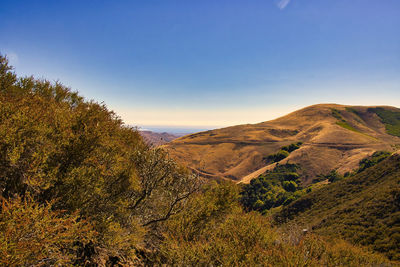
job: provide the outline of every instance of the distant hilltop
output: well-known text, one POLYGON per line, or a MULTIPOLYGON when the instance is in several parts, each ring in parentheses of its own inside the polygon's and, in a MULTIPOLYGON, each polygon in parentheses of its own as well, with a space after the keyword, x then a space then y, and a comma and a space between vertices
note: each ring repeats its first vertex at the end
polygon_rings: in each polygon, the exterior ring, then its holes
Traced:
POLYGON ((400 109, 388 106, 350 106, 334 104, 319 104, 304 108, 274 120, 255 124, 248 124, 195 133, 176 139, 164 146, 174 158, 183 163, 204 177, 211 178, 222 178, 245 182, 249 181, 277 164, 296 163, 301 166, 303 183, 308 184, 316 175, 326 173, 335 169, 341 174, 357 168, 360 160, 380 150, 393 151, 400 149, 400 109), (293 151, 282 152, 282 148, 293 144, 302 144, 293 151))
POLYGON ((144 139, 149 145, 158 146, 165 144, 171 141, 180 137, 181 136, 183 136, 183 134, 174 134, 165 132, 161 133, 153 132, 154 131, 141 130, 139 132, 144 139))

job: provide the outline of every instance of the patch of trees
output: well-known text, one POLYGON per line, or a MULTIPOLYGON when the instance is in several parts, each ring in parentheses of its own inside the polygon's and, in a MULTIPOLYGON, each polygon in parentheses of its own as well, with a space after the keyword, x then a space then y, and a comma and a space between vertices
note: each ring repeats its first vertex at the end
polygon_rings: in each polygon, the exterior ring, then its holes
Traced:
POLYGON ((242 185, 242 188, 240 201, 247 210, 255 210, 261 212, 266 212, 266 211, 283 205, 287 205, 299 197, 304 193, 300 185, 299 175, 297 172, 299 166, 295 164, 286 164, 282 165, 278 165, 272 170, 266 172, 255 179, 251 180, 249 184, 242 185))
POLYGON ((331 170, 329 173, 325 174, 323 174, 317 175, 317 177, 313 179, 313 183, 315 183, 327 180, 331 183, 339 181, 343 179, 349 175, 347 173, 346 176, 344 176, 338 173, 337 170, 331 170))
POLYGON ((355 172, 359 173, 365 170, 366 169, 374 166, 385 159, 389 157, 390 157, 391 153, 386 151, 375 151, 371 156, 367 157, 360 161, 359 165, 359 169, 355 172))
POLYGON ((267 162, 273 162, 271 163, 278 162, 289 156, 290 153, 300 148, 300 146, 304 143, 300 142, 296 142, 286 146, 281 147, 281 148, 277 153, 269 155, 270 156, 266 157, 267 162))

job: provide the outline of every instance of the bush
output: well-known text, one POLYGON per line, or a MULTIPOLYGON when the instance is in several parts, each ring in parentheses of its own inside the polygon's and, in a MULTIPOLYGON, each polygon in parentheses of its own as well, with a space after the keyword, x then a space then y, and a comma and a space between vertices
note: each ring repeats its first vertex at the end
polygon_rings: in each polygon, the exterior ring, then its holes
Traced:
POLYGON ((136 129, 126 126, 114 112, 108 110, 105 105, 85 100, 76 93, 60 84, 32 78, 18 78, 11 70, 6 59, 0 56, 0 191, 3 197, 7 199, 17 196, 24 197, 29 194, 40 206, 50 201, 56 210, 65 210, 67 214, 74 214, 79 210, 80 219, 90 218, 94 228, 98 233, 95 244, 109 256, 123 258, 135 258, 135 251, 144 244, 145 233, 150 227, 154 229, 161 222, 180 212, 190 195, 197 190, 199 181, 197 177, 178 165, 161 148, 151 148, 146 145, 136 129))
POLYGON ((328 181, 332 183, 335 182, 339 181, 345 178, 336 171, 337 170, 332 170, 331 172, 326 175, 325 176, 326 179, 328 179, 328 181))
POLYGON ((297 142, 283 147, 275 154, 270 155, 267 157, 266 158, 268 162, 278 162, 284 159, 289 156, 289 154, 295 150, 299 149, 302 144, 302 142, 297 142))
POLYGON ((283 187, 286 191, 291 192, 295 192, 297 189, 298 185, 293 181, 284 181, 283 183, 283 187))
POLYGON ((277 153, 269 156, 268 159, 272 161, 273 162, 278 162, 289 156, 289 152, 284 150, 279 150, 277 153))
POLYGON ((359 173, 365 170, 366 169, 371 167, 377 164, 383 160, 389 157, 391 154, 390 152, 382 151, 376 151, 369 157, 367 157, 360 161, 359 166, 359 170, 358 168, 357 173, 359 173))
POLYGON ((254 210, 262 212, 282 205, 286 205, 306 192, 298 190, 302 189, 297 185, 300 183, 299 176, 296 172, 298 166, 294 164, 285 164, 283 165, 277 165, 273 170, 269 171, 250 181, 250 184, 243 185, 242 188, 240 200, 246 210, 254 210))
POLYGON ((283 238, 284 234, 279 234, 271 225, 268 218, 255 212, 244 213, 235 201, 238 193, 233 184, 224 184, 208 187, 203 194, 198 194, 188 205, 188 209, 165 224, 166 229, 161 249, 162 256, 155 262, 150 265, 192 266, 344 266, 373 266, 380 264, 387 263, 386 259, 382 256, 367 252, 340 240, 326 240, 313 234, 301 235, 298 242, 292 242, 283 238))
POLYGON ((10 200, 2 199, 2 207, 0 217, 0 230, 2 234, 0 236, 0 262, 2 266, 44 266, 67 265, 74 264, 80 261, 79 252, 84 246, 93 240, 95 233, 87 222, 79 219, 78 213, 68 215, 60 211, 55 211, 52 209, 53 203, 46 205, 38 205, 29 195, 23 200, 19 197, 10 200))
POLYGON ((296 142, 298 143, 293 143, 287 146, 282 147, 281 150, 282 150, 286 151, 290 153, 300 148, 300 146, 304 143, 300 142, 296 142))

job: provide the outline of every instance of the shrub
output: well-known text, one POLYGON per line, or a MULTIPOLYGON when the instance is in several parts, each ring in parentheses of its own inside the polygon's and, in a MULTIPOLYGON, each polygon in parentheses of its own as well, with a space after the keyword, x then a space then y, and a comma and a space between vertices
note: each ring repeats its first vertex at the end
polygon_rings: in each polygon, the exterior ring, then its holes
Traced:
POLYGON ((23 200, 19 197, 10 200, 2 199, 2 205, 0 217, 0 230, 2 234, 0 236, 0 262, 2 266, 42 266, 67 265, 79 262, 79 251, 84 244, 88 244, 95 236, 91 226, 86 221, 79 219, 78 213, 68 215, 60 211, 56 211, 52 209, 53 203, 45 205, 38 205, 29 195, 23 200))
POLYGON ((301 189, 298 184, 300 183, 299 176, 296 171, 299 167, 294 164, 285 164, 283 165, 277 165, 273 170, 269 171, 250 181, 250 184, 243 185, 240 194, 240 201, 246 210, 254 210, 264 212, 269 209, 289 204, 290 202, 304 194, 305 192, 297 190, 301 189))
POLYGON ((294 181, 284 181, 282 185, 283 185, 283 188, 287 191, 291 192, 295 192, 298 186, 294 181))
POLYGON ((282 147, 281 150, 282 150, 286 151, 290 153, 300 148, 300 146, 304 143, 300 142, 296 142, 298 143, 293 143, 287 146, 282 147))
POLYGON ((80 218, 91 218, 94 228, 98 233, 95 244, 110 256, 122 258, 135 258, 135 251, 143 244, 144 234, 150 227, 155 228, 161 222, 180 212, 189 196, 196 190, 200 181, 186 169, 179 166, 161 148, 151 148, 146 145, 136 129, 126 126, 114 112, 108 110, 105 105, 85 100, 77 94, 59 83, 52 83, 31 77, 19 78, 12 72, 5 58, 0 56, 0 192, 6 199, 16 196, 25 197, 28 193, 40 206, 50 201, 56 210, 65 210, 67 214, 74 214, 78 209, 80 218))
POLYGON ((273 162, 278 162, 289 156, 289 152, 285 150, 279 150, 277 153, 269 156, 268 159, 272 161, 273 162))
POLYGON ((313 234, 301 235, 297 243, 283 238, 284 234, 280 234, 270 223, 268 218, 255 212, 244 213, 235 201, 238 192, 233 185, 223 184, 210 187, 202 194, 198 194, 188 205, 188 209, 165 224, 164 239, 161 246, 162 256, 155 262, 151 262, 152 265, 193 266, 344 266, 372 266, 389 262, 384 257, 371 253, 340 240, 326 240, 313 234))
POLYGON ((369 157, 367 157, 360 161, 359 166, 359 170, 358 168, 357 173, 359 173, 365 170, 366 169, 371 167, 377 164, 390 156, 391 154, 390 152, 382 151, 376 151, 369 157))
POLYGON ((299 149, 302 144, 302 142, 296 142, 298 143, 293 143, 287 146, 283 146, 277 153, 273 154, 272 154, 267 157, 266 158, 268 162, 278 162, 284 159, 289 156, 289 154, 295 150, 299 149))
POLYGON ((339 181, 345 178, 336 171, 337 170, 332 170, 331 172, 326 175, 325 176, 326 179, 328 179, 328 181, 332 183, 335 182, 339 181))

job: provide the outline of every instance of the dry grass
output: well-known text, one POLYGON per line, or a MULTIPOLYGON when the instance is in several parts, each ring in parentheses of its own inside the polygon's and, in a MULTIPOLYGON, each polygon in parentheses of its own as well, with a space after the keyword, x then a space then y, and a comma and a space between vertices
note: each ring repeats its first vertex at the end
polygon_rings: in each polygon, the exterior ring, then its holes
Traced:
MULTIPOLYGON (((303 182, 307 184, 318 174, 325 173, 336 168, 340 173, 344 173, 357 167, 360 160, 378 150, 393 150, 393 145, 400 143, 400 138, 387 134, 384 125, 376 114, 367 110, 371 107, 346 106, 331 104, 324 104, 311 106, 289 114, 276 120, 255 124, 241 125, 188 135, 175 140, 165 146, 169 151, 171 156, 207 177, 226 178, 238 181, 247 182, 272 167, 266 164, 265 157, 276 152, 283 146, 299 141, 304 143, 301 148, 293 152, 280 163, 299 163, 303 168, 303 182), (337 124, 338 120, 332 113, 333 109, 338 111, 343 121, 353 129, 347 129, 337 124)), ((396 108, 384 107, 392 109, 396 108)))

